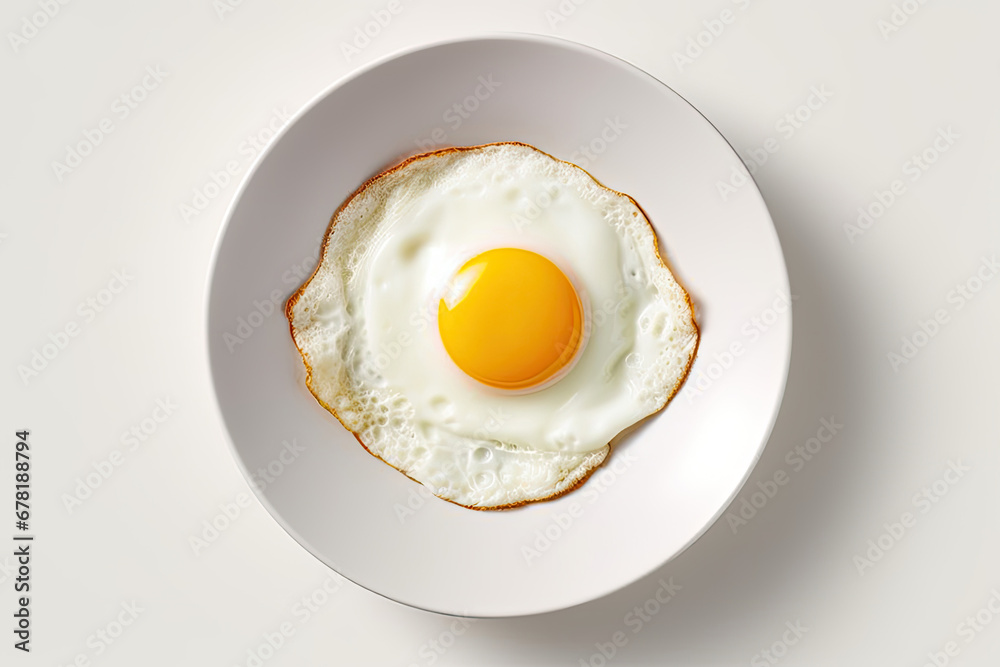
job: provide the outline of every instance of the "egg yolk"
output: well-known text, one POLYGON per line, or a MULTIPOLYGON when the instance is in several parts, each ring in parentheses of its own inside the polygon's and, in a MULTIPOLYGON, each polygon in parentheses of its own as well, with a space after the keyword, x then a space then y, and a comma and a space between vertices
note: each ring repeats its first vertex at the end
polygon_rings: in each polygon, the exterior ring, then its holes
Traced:
POLYGON ((529 388, 546 382, 571 362, 581 346, 583 335, 583 315, 580 300, 570 280, 553 262, 534 252, 516 248, 498 248, 481 253, 465 263, 452 278, 439 305, 438 319, 441 338, 450 357, 461 370, 480 382, 493 387, 513 390, 529 388))

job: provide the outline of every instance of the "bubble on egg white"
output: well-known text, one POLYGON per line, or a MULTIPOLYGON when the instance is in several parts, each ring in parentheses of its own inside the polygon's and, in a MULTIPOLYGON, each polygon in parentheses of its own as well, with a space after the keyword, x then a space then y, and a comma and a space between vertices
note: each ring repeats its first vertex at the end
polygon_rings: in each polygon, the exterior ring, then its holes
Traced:
POLYGON ((479 472, 474 476, 472 481, 474 486, 478 489, 483 490, 495 484, 497 480, 496 475, 492 472, 488 471, 486 472, 479 472))

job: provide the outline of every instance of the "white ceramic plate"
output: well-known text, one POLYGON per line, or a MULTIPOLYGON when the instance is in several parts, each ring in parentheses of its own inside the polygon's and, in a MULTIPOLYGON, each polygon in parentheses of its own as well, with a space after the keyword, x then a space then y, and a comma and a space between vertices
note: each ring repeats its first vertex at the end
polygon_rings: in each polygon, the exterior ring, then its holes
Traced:
POLYGON ((781 297, 788 294, 787 276, 777 237, 762 198, 751 180, 723 202, 715 186, 740 162, 731 147, 704 117, 665 85, 623 61, 586 47, 550 38, 505 35, 436 44, 388 58, 341 81, 302 111, 259 160, 242 185, 218 242, 209 288, 207 323, 210 364, 218 401, 238 462, 250 479, 262 480, 259 469, 272 471, 257 495, 282 526, 310 552, 348 579, 399 602, 437 612, 484 617, 522 615, 561 609, 605 595, 655 570, 690 545, 724 510, 757 462, 776 416, 786 378, 791 340, 791 317, 781 297), (652 219, 671 267, 694 299, 703 339, 690 378, 669 406, 616 446, 604 467, 581 488, 556 500, 502 512, 474 512, 427 495, 423 488, 372 456, 310 394, 282 312, 284 300, 312 270, 330 215, 360 183, 398 159, 440 145, 470 145, 516 139, 583 166, 606 185, 634 196, 652 219), (305 451, 294 453, 282 443, 293 442, 305 451))

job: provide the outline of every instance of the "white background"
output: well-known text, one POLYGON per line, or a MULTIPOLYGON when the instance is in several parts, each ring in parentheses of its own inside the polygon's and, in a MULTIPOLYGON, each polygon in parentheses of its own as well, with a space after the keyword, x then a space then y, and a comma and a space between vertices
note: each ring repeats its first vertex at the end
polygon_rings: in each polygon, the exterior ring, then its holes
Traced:
MULTIPOLYGON (((1000 247, 1000 115, 1000 47, 994 34, 1000 11, 995 2, 898 2, 914 12, 892 32, 893 2, 883 1, 566 2, 411 0, 354 55, 342 49, 386 2, 244 1, 234 8, 205 0, 142 2, 74 0, 37 29, 24 27, 44 2, 9 0, 2 10, 3 153, 0 276, 3 311, 0 380, 0 498, 12 498, 14 430, 31 428, 33 483, 32 653, 12 650, 13 558, 0 550, 0 664, 253 665, 264 634, 294 630, 263 665, 601 665, 618 630, 613 665, 924 665, 935 652, 938 664, 995 665, 1000 657, 1000 616, 985 607, 1000 586, 1000 424, 1000 280, 976 282, 1000 247), (204 301, 210 255, 237 179, 187 221, 180 211, 232 159, 241 178, 252 163, 243 143, 266 128, 276 109, 292 113, 337 79, 386 54, 430 41, 497 30, 553 34, 606 50, 661 78, 703 112, 746 158, 772 137, 780 148, 755 172, 783 245, 795 300, 794 343, 787 394, 765 454, 728 515, 686 552, 653 575, 589 605, 538 617, 463 623, 399 605, 334 577, 335 594, 318 593, 329 574, 253 500, 197 555, 189 539, 249 490, 229 453, 211 395, 204 341, 204 301), (744 526, 730 520, 755 490, 781 469, 790 479, 744 526), (105 119, 114 127, 72 172, 57 174, 53 166, 105 119), (844 425, 801 469, 785 455, 815 436, 824 418, 844 425), (906 189, 867 229, 851 236, 849 227, 898 178, 906 189), (683 588, 637 629, 626 615, 647 603, 667 576, 683 588), (153 415, 159 398, 178 406, 134 451, 121 436, 153 415), (149 66, 166 74, 126 118, 116 99, 141 84, 149 66), (119 463, 81 503, 65 502, 117 449, 119 463), (906 165, 949 129, 956 138, 925 172, 906 165), (677 59, 725 9, 732 20, 685 63, 677 59), (116 632, 123 603, 142 610, 109 645, 97 631, 116 632), (916 333, 941 308, 948 320, 931 337, 916 333), (815 86, 831 93, 818 110, 800 110, 815 86), (904 364, 889 360, 914 336, 922 346, 904 364), (809 118, 790 136, 777 123, 795 111, 809 118), (886 532, 908 511, 915 520, 897 539, 886 532), (32 356, 54 340, 47 360, 31 375, 32 356), (301 598, 324 600, 305 619, 301 598), (955 289, 965 284, 980 291, 967 301, 955 289), (967 470, 945 482, 950 465, 967 470), (77 336, 59 336, 74 323, 77 336)), ((0 517, 0 543, 14 533, 12 512, 0 517)))

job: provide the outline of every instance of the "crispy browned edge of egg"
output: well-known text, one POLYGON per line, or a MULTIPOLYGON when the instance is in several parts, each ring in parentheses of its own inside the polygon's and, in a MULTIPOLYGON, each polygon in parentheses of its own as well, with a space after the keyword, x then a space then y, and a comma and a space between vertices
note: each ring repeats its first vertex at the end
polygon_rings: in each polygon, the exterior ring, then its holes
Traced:
MULTIPOLYGON (((509 145, 523 146, 541 153, 558 162, 564 163, 587 174, 599 187, 630 200, 642 214, 653 235, 654 251, 658 260, 669 271, 684 295, 691 324, 695 334, 695 348, 682 374, 663 403, 646 417, 623 431, 630 431, 658 413, 666 407, 686 380, 700 345, 700 330, 694 316, 694 305, 689 294, 660 252, 658 235, 645 211, 637 201, 629 195, 609 188, 580 166, 557 158, 526 143, 514 141, 503 141, 464 147, 448 147, 414 155, 400 161, 372 176, 343 201, 332 216, 323 240, 316 266, 310 276, 291 295, 286 302, 284 310, 292 340, 306 368, 306 384, 315 399, 346 428, 369 454, 388 465, 416 483, 421 483, 370 450, 358 434, 345 424, 334 408, 321 399, 312 388, 312 369, 296 339, 292 311, 300 296, 314 278, 326 255, 327 246, 335 230, 338 216, 354 198, 361 194, 376 181, 416 161, 433 156, 476 150, 492 146, 509 145)), ((601 463, 589 470, 570 487, 546 497, 502 505, 483 507, 464 505, 455 501, 437 496, 443 500, 472 510, 485 511, 507 510, 537 502, 552 500, 572 492, 584 484, 592 474, 605 465, 613 452, 609 451, 601 463)))

